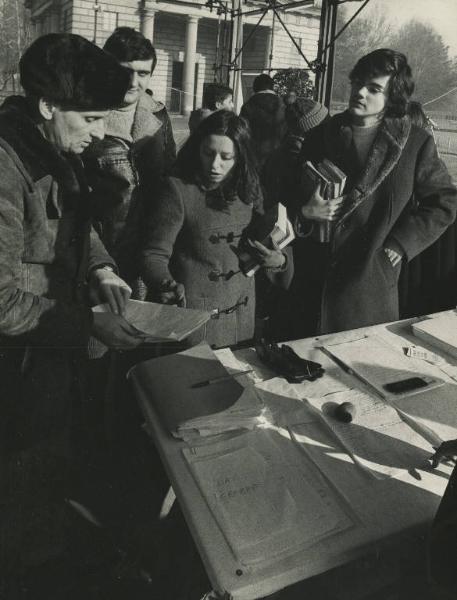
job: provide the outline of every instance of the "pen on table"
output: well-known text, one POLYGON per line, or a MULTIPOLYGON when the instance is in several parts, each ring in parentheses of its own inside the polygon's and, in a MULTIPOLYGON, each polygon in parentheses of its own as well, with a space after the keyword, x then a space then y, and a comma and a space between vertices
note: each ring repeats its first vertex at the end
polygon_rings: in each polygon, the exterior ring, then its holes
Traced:
POLYGON ((192 384, 191 387, 194 388, 204 387, 210 385, 221 382, 229 380, 234 377, 247 374, 253 372, 253 369, 247 369, 249 370, 235 372, 225 375, 220 376, 192 384))
POLYGON ((338 366, 345 372, 352 376, 362 383, 364 386, 368 386, 371 392, 373 392, 375 395, 384 400, 385 398, 383 394, 375 387, 368 381, 362 377, 352 369, 345 363, 339 358, 326 348, 323 345, 318 348, 327 356, 338 366))

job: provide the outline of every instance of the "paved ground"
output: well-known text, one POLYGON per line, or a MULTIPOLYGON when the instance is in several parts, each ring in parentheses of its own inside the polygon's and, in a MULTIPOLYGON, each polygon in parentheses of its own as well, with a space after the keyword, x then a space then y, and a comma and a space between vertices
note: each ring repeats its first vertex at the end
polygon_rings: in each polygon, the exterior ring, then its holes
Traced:
POLYGON ((188 118, 181 115, 176 115, 172 114, 170 116, 172 124, 174 136, 178 150, 187 138, 189 134, 188 123, 188 118))

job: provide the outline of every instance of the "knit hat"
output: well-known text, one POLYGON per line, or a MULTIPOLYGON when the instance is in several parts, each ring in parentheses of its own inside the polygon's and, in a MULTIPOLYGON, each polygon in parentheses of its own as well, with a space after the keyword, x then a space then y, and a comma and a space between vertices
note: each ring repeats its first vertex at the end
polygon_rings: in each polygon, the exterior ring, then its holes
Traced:
POLYGON ((290 133, 302 136, 315 127, 328 117, 328 109, 320 103, 308 98, 298 98, 295 102, 286 106, 286 120, 290 133))
POLYGON ((107 110, 121 105, 130 83, 130 72, 120 65, 116 59, 79 35, 51 33, 40 37, 33 42, 22 56, 19 64, 21 83, 27 95, 51 100, 64 109, 70 109, 82 111, 99 110, 107 110))

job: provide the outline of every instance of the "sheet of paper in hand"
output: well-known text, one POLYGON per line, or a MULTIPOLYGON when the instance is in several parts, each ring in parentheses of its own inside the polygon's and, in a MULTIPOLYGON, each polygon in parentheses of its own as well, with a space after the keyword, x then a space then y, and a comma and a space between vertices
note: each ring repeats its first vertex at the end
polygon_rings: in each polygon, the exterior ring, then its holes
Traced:
MULTIPOLYGON (((125 313, 125 319, 138 330, 139 335, 143 337, 145 342, 174 342, 183 340, 203 325, 211 318, 211 314, 207 311, 183 308, 177 306, 134 300, 128 300, 125 313)), ((106 312, 110 310, 107 304, 101 304, 91 308, 95 312, 106 312)))

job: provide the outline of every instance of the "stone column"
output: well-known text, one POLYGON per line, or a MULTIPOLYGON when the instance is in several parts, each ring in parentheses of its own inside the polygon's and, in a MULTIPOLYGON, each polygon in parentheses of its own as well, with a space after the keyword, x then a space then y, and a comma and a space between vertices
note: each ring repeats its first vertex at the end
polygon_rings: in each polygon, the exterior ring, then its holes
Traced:
POLYGON ((144 37, 153 42, 154 32, 154 23, 155 9, 147 7, 143 7, 141 10, 141 15, 140 30, 144 37))
POLYGON ((186 25, 185 50, 183 72, 183 93, 182 114, 188 116, 193 108, 193 100, 195 80, 195 69, 197 42, 198 24, 198 17, 193 16, 189 16, 186 25))
POLYGON ((49 20, 49 32, 56 33, 61 33, 60 22, 60 13, 61 15, 60 9, 57 4, 53 4, 49 10, 48 18, 49 20))
POLYGON ((264 67, 265 69, 269 69, 271 67, 270 62, 270 55, 272 54, 273 32, 273 26, 268 26, 267 31, 266 39, 266 43, 264 59, 264 67))

